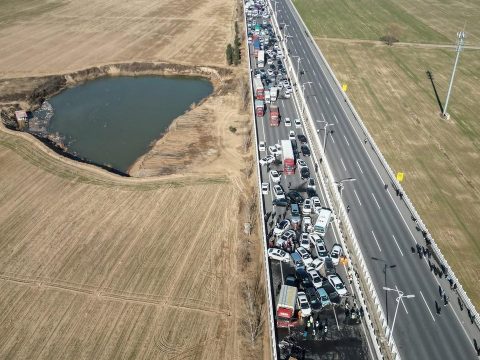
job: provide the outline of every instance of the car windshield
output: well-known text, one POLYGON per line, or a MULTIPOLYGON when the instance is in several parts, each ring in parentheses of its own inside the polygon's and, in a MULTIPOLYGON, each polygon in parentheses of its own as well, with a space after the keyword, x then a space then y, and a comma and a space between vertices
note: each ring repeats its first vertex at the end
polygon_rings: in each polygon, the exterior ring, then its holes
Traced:
POLYGON ((301 302, 301 308, 304 309, 308 309, 309 307, 309 306, 308 302, 301 302))
POLYGON ((344 288, 343 284, 339 283, 337 283, 335 287, 340 290, 344 288))

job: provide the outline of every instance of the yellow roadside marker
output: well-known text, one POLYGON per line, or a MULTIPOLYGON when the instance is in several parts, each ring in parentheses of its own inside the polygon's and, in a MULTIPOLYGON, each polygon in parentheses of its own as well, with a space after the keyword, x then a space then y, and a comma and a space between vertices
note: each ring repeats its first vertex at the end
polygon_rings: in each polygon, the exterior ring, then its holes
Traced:
POLYGON ((346 92, 348 87, 347 84, 343 84, 342 86, 342 90, 345 92, 346 92))
POLYGON ((404 173, 402 172, 398 172, 396 175, 396 177, 397 181, 402 182, 404 179, 404 173))

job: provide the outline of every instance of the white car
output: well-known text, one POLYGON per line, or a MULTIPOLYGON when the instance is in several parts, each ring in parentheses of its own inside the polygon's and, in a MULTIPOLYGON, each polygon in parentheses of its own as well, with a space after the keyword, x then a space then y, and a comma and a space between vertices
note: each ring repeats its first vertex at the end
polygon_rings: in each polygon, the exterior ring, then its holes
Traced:
POLYGON ((305 248, 306 250, 310 250, 310 240, 308 235, 310 234, 306 233, 302 233, 300 237, 300 238, 299 242, 301 247, 305 248))
POLYGON ((310 240, 313 245, 314 245, 318 242, 323 242, 322 238, 316 233, 312 233, 308 236, 310 236, 310 240))
POLYGON ((274 156, 276 157, 277 156, 281 154, 281 152, 274 146, 269 146, 268 149, 269 153, 274 156))
POLYGON ((312 203, 310 199, 305 199, 302 208, 302 214, 304 215, 308 215, 312 213, 312 203))
POLYGON ((313 210, 317 215, 321 209, 321 203, 318 197, 316 196, 313 197, 309 199, 312 201, 312 206, 313 210))
POLYGON ((296 136, 294 131, 292 129, 289 133, 289 140, 295 140, 296 136))
POLYGON ((318 273, 321 270, 324 265, 324 260, 323 260, 319 258, 315 258, 312 263, 309 265, 309 269, 313 269, 317 271, 318 273))
POLYGON ((296 250, 296 251, 301 257, 303 262, 306 267, 313 262, 313 259, 308 251, 302 247, 298 247, 296 250))
POLYGON ((279 143, 275 144, 276 149, 281 152, 282 149, 281 144, 277 144, 279 143))
POLYGON ((265 165, 273 163, 275 161, 275 157, 271 155, 269 155, 263 158, 259 161, 260 165, 265 166, 265 165))
POLYGON ((312 282, 315 288, 317 289, 323 286, 323 281, 321 277, 316 270, 310 269, 309 271, 308 269, 308 274, 309 274, 312 280, 312 282))
POLYGON ((300 307, 301 311, 301 316, 305 318, 305 317, 309 317, 312 313, 311 308, 306 295, 305 292, 298 292, 297 297, 297 304, 299 309, 300 307))
POLYGON ((339 296, 343 296, 347 294, 347 291, 343 282, 338 275, 329 275, 327 278, 329 282, 334 288, 338 294, 339 296))
POLYGON ((281 179, 281 175, 276 170, 272 170, 271 172, 270 170, 270 178, 273 183, 280 183, 281 179))
POLYGON ((291 86, 289 85, 285 86, 284 85, 284 90, 286 94, 289 94, 293 92, 293 90, 291 86))
POLYGON ((264 182, 264 184, 263 182, 261 186, 262 194, 264 195, 268 195, 269 191, 269 183, 264 182))
POLYGON ((267 252, 269 258, 272 259, 284 262, 289 262, 290 260, 290 254, 281 249, 275 248, 269 248, 267 252))
POLYGON ((304 216, 303 219, 303 232, 310 233, 313 231, 312 222, 311 218, 308 216, 304 216))
POLYGON ((267 61, 267 65, 272 65, 273 63, 273 59, 269 58, 267 61))
POLYGON ((308 167, 305 161, 301 159, 297 159, 297 167, 300 169, 305 167, 308 168, 308 167))
POLYGON ((259 144, 259 151, 266 151, 266 145, 264 141, 260 141, 259 144))
POLYGON ((272 69, 268 69, 267 72, 268 76, 273 76, 274 74, 273 70, 272 69))
POLYGON ((343 250, 340 244, 335 244, 332 248, 330 255, 331 258, 334 265, 338 265, 340 257, 343 255, 343 250))
POLYGON ((299 120, 298 118, 294 120, 295 127, 297 128, 301 128, 302 125, 300 119, 299 120))
POLYGON ((289 229, 290 229, 290 221, 287 219, 285 219, 276 224, 276 225, 273 231, 273 234, 276 236, 280 236, 286 231, 289 229))
POLYGON ((292 124, 290 118, 286 117, 284 123, 286 127, 290 127, 292 124))
POLYGON ((317 241, 315 244, 315 249, 317 253, 318 258, 325 260, 325 258, 329 257, 329 253, 325 245, 324 241, 317 241))
POLYGON ((281 186, 277 184, 273 186, 273 192, 276 199, 285 199, 285 194, 281 186))

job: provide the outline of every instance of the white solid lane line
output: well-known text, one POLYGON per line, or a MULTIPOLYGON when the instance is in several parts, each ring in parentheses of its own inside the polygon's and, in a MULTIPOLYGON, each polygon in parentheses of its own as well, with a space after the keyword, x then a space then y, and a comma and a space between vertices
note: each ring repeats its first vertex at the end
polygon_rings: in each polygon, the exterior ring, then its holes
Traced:
POLYGON ((425 304, 434 322, 436 321, 426 301, 422 292, 420 290, 420 293, 425 304))
POLYGON ((403 257, 403 253, 400 247, 399 246, 399 245, 394 235, 392 233, 392 236, 401 254, 403 257))
POLYGON ((357 160, 356 163, 361 173, 363 174, 363 171, 360 166, 357 160))
POLYGON ((335 114, 333 115, 336 122, 337 124, 338 122, 338 120, 335 114))
POLYGON ((361 207, 362 204, 355 189, 354 188, 354 192, 359 204, 360 204, 361 207))
POLYGON ((343 135, 346 142, 349 147, 350 145, 345 135, 343 135))
POLYGON ((380 247, 379 243, 375 235, 373 230, 371 231, 374 238, 376 242, 380 252, 382 251, 380 247))
POLYGON ((380 208, 381 210, 381 208, 377 200, 376 199, 374 194, 372 192, 372 195, 379 210, 380 208))
POLYGON ((345 171, 347 171, 347 170, 342 158, 340 158, 342 165, 345 171))
POLYGON ((327 97, 325 97, 326 100, 328 105, 330 105, 330 103, 327 97))

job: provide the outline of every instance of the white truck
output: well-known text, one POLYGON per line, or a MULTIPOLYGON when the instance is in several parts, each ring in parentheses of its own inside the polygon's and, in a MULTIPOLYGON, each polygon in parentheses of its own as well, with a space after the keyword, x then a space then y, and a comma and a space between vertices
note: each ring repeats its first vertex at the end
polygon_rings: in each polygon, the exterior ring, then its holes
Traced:
POLYGON ((271 102, 275 102, 277 100, 278 88, 276 87, 271 87, 270 90, 270 100, 271 102))
POLYGON ((329 223, 330 223, 332 212, 331 210, 326 208, 322 208, 319 213, 318 217, 314 226, 314 232, 321 236, 323 238, 325 235, 327 231, 329 223))
POLYGON ((257 56, 257 67, 259 68, 263 68, 264 66, 265 58, 265 54, 264 50, 259 50, 257 56))

